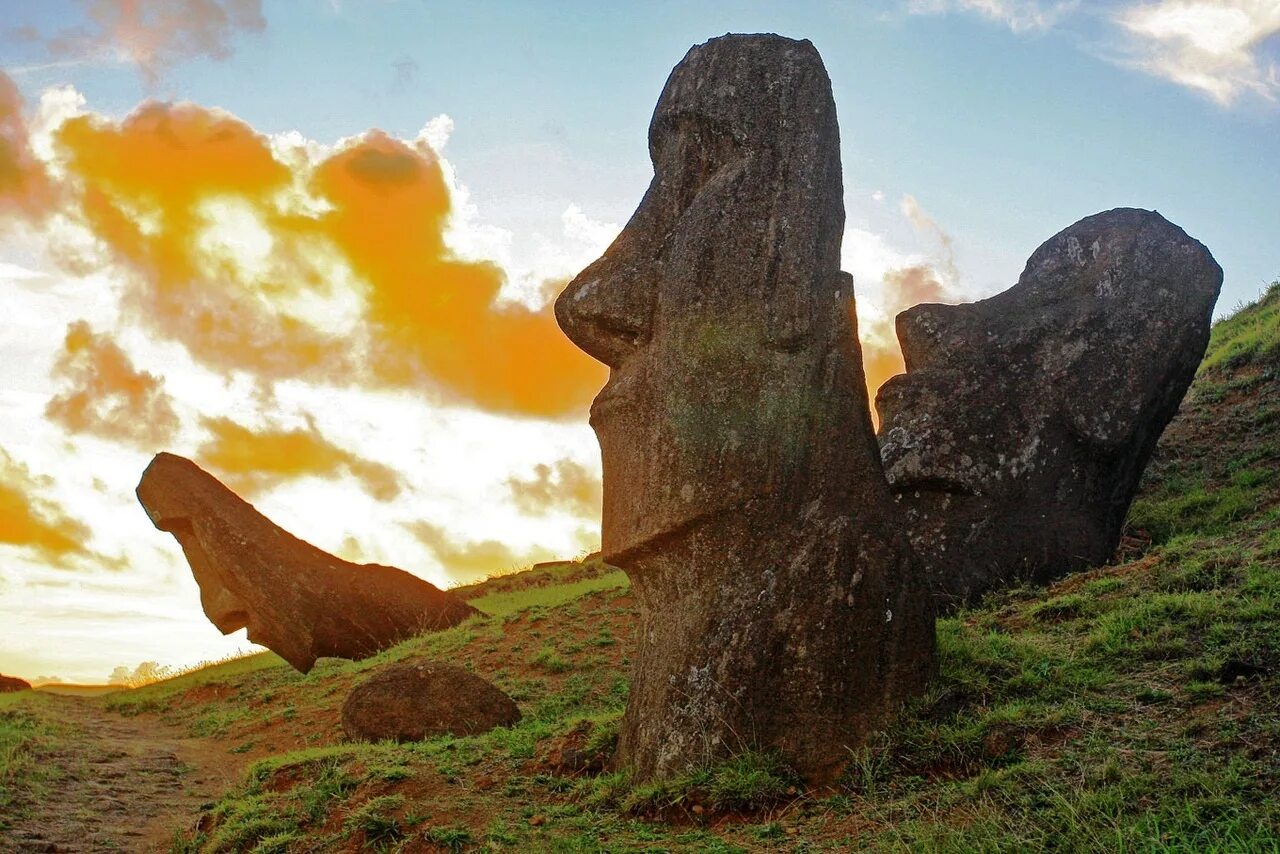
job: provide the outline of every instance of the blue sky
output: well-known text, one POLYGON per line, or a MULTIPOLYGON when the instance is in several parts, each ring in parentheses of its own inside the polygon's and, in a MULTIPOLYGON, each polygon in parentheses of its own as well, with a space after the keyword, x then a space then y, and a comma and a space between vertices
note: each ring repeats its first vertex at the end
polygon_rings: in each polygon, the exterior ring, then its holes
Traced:
MULTIPOLYGON (((902 272, 915 269, 931 295, 955 301, 985 297, 1010 286, 1037 245, 1084 216, 1120 205, 1155 208, 1208 246, 1226 271, 1220 315, 1280 277, 1280 0, 917 0, 861 2, 425 2, 406 0, 0 0, 0 301, 8 321, 0 342, 0 499, 33 509, 27 534, 0 528, 0 672, 91 681, 146 659, 181 666, 246 647, 244 636, 221 637, 200 612, 197 587, 176 543, 149 524, 131 492, 152 453, 170 449, 211 467, 281 526, 349 560, 395 564, 443 586, 598 545, 600 453, 580 405, 494 406, 510 390, 459 387, 436 365, 411 384, 372 374, 318 375, 301 362, 279 370, 212 350, 199 325, 165 307, 162 295, 243 312, 238 348, 250 353, 279 322, 332 338, 331 352, 355 354, 389 328, 406 282, 358 257, 359 240, 328 228, 319 212, 338 202, 315 179, 354 152, 397 158, 441 184, 449 212, 432 240, 494 292, 483 340, 460 363, 501 347, 512 305, 546 336, 548 295, 607 247, 650 181, 646 125, 669 71, 691 46, 728 31, 770 31, 813 40, 828 65, 840 117, 848 219, 842 263, 853 273, 865 355, 893 355, 892 317, 911 302, 902 272), (198 191, 179 208, 164 208, 162 187, 145 186, 150 157, 172 156, 163 122, 187 129, 197 154, 210 127, 238 139, 244 162, 268 162, 289 180, 269 193, 198 191), (108 199, 119 216, 190 265, 181 281, 113 239, 90 215, 91 190, 108 199), (216 467, 239 440, 269 466, 281 440, 304 444, 311 457, 265 473, 216 467), (132 141, 91 170, 93 151, 123 139, 132 141), (278 271, 314 272, 323 288, 296 283, 278 271), (15 153, 26 184, 8 182, 6 157, 15 153), (279 214, 291 215, 299 233, 278 230, 279 214), (60 132, 76 123, 82 148, 60 132)), ((382 246, 410 266, 440 264, 398 244, 382 246)), ((166 182, 200 181, 200 175, 167 165, 166 182)), ((442 330, 433 318, 419 318, 422 341, 442 330)))
MULTIPOLYGON (((154 84, 127 63, 91 63, 23 73, 15 77, 29 99, 46 85, 71 82, 99 112, 123 114, 145 97, 177 98, 225 108, 264 132, 296 131, 327 142, 375 127, 407 137, 432 116, 445 112, 456 122, 448 153, 487 219, 520 234, 547 229, 569 202, 606 221, 623 222, 650 177, 644 128, 667 73, 689 46, 726 31, 771 31, 815 41, 832 76, 842 127, 850 221, 890 230, 904 225, 869 201, 870 192, 914 195, 954 240, 965 292, 985 294, 1012 283, 1026 257, 1044 239, 1086 214, 1121 205, 1156 208, 1208 245, 1227 271, 1222 307, 1250 297, 1280 273, 1275 195, 1280 191, 1280 109, 1265 97, 1246 93, 1227 106, 1193 89, 1126 66, 1121 28, 1109 21, 1131 3, 1111 3, 1078 8, 1051 27, 1016 31, 1003 19, 957 8, 917 15, 901 4, 874 2, 471 2, 466 3, 303 0, 264 4, 265 30, 235 35, 230 59, 177 62, 154 84)), ((45 34, 67 27, 81 12, 76 0, 58 0, 11 11, 14 25, 31 24, 45 34)), ((38 65, 50 59, 41 45, 7 41, 0 52, 5 68, 38 65)), ((1255 48, 1264 63, 1278 55, 1274 35, 1255 48)))

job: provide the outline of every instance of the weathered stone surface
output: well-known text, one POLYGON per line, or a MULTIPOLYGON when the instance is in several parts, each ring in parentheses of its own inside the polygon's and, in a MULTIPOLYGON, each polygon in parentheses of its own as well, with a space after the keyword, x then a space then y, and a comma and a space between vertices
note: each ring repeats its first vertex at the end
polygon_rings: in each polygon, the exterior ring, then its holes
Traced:
POLYGON ((695 47, 672 72, 652 118, 648 143, 656 174, 632 219, 606 253, 580 273, 556 301, 557 320, 575 344, 611 367, 609 382, 594 401, 590 418, 602 448, 604 479, 603 546, 604 560, 629 572, 642 612, 641 637, 616 761, 644 777, 662 776, 751 747, 777 750, 810 780, 829 779, 856 745, 902 699, 920 690, 934 669, 932 621, 923 582, 898 527, 871 425, 853 311, 852 279, 838 268, 844 217, 836 115, 826 71, 812 44, 771 35, 728 35, 695 47))
POLYGON ((1106 561, 1114 550, 1142 472, 1163 429, 1175 413, 1203 355, 1223 273, 1206 248, 1155 212, 1118 208, 1083 219, 1047 241, 1031 256, 1017 284, 995 297, 972 304, 915 306, 896 319, 908 372, 888 381, 879 392, 880 440, 886 472, 900 499, 915 547, 928 564, 942 606, 975 599, 991 588, 1017 581, 1044 581, 1081 567, 1106 561))
POLYGON ((355 565, 329 554, 283 531, 190 460, 163 452, 152 459, 137 488, 137 496, 156 527, 173 534, 182 547, 200 588, 202 608, 213 624, 226 635, 247 626, 250 641, 269 647, 301 672, 308 672, 318 657, 364 658, 420 632, 451 627, 477 612, 459 598, 399 569, 378 565, 355 565))
POLYGON ((27 681, 20 678, 7 676, 0 674, 0 693, 21 691, 31 689, 31 685, 27 681))
POLYGON ((447 734, 462 736, 479 734, 500 726, 511 726, 522 718, 514 701, 497 687, 461 667, 435 662, 407 662, 388 666, 355 687, 350 693, 342 708, 343 731, 352 739, 372 741, 393 740, 403 742, 416 741, 447 734))

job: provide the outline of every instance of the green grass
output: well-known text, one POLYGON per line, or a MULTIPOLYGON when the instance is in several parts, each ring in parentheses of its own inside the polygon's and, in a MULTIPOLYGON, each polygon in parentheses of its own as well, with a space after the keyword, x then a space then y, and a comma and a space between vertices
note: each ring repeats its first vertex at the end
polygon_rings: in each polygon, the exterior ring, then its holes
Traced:
POLYGON ((473 841, 472 832, 464 826, 452 825, 429 829, 424 835, 426 839, 450 851, 461 851, 468 847, 473 841))
POLYGON ((1146 534, 1157 546, 1183 536, 1217 536, 1231 531, 1237 523, 1269 508, 1280 500, 1276 475, 1280 467, 1280 394, 1280 282, 1273 284, 1258 300, 1214 325, 1205 359, 1175 421, 1168 427, 1144 476, 1141 493, 1130 509, 1126 525, 1130 534, 1146 534))
POLYGON ((268 724, 297 731, 305 746, 260 760, 207 813, 203 831, 175 839, 175 850, 191 851, 457 850, 606 851, 918 851, 1241 852, 1280 851, 1280 480, 1280 368, 1275 363, 1280 286, 1218 326, 1195 388, 1163 440, 1129 516, 1128 530, 1151 538, 1135 561, 1078 574, 1048 588, 1008 590, 938 623, 940 675, 928 693, 906 706, 891 726, 852 752, 838 786, 806 792, 776 757, 752 751, 659 783, 637 783, 622 771, 566 763, 567 754, 601 758, 616 747, 635 638, 625 576, 597 562, 546 567, 464 590, 485 614, 451 630, 415 638, 364 662, 323 661, 306 677, 270 660, 240 662, 106 700, 123 712, 159 712, 232 745, 247 743, 246 728, 268 724), (467 738, 441 737, 415 744, 349 744, 317 724, 371 668, 414 656, 457 662, 494 681, 519 703, 524 718, 514 726, 467 738))
POLYGON ((605 590, 614 590, 628 587, 628 582, 624 573, 616 570, 602 575, 562 584, 527 588, 513 591, 494 593, 469 600, 474 607, 492 616, 503 617, 534 608, 554 608, 587 594, 605 590))
MULTIPOLYGON (((1257 513, 1220 536, 1181 535, 1152 550, 1139 564, 1095 569, 1047 590, 1010 590, 938 624, 941 676, 928 695, 909 705, 890 728, 850 755, 847 773, 832 791, 805 792, 777 759, 753 752, 661 783, 634 784, 624 772, 562 773, 539 762, 572 734, 586 752, 612 749, 627 688, 619 672, 586 667, 525 685, 520 701, 526 717, 514 727, 467 738, 442 737, 417 744, 334 744, 264 760, 217 806, 218 832, 241 841, 254 834, 303 834, 314 850, 331 850, 354 838, 389 847, 425 840, 447 849, 747 851, 796 845, 796 850, 943 851, 1266 851, 1280 847, 1280 764, 1280 592, 1278 512, 1257 513)), ((551 638, 612 608, 606 594, 548 609, 527 624, 551 638)), ((456 652, 464 661, 484 647, 484 625, 456 652)))
POLYGON ((1226 369, 1239 368, 1260 361, 1275 361, 1280 352, 1280 281, 1271 284, 1258 300, 1241 308, 1214 326, 1207 354, 1200 367, 1202 375, 1226 369))
POLYGON ((1161 544, 1179 535, 1194 534, 1217 534, 1228 530, 1232 524, 1248 516, 1254 511, 1267 491, 1263 488, 1270 480, 1242 479, 1225 487, 1207 488, 1200 484, 1184 487, 1176 485, 1151 495, 1146 495, 1136 500, 1131 508, 1127 522, 1128 529, 1145 531, 1154 543, 1161 544))
POLYGON ((715 811, 757 811, 782 802, 798 793, 796 778, 775 756, 748 751, 716 764, 670 779, 633 786, 619 785, 616 779, 605 778, 604 790, 616 795, 619 800, 611 802, 603 797, 597 783, 587 788, 585 797, 599 805, 612 805, 630 813, 664 815, 674 809, 694 811, 698 807, 715 811))
POLYGON ((51 722, 50 715, 42 710, 49 699, 30 692, 0 694, 0 830, 6 829, 9 821, 25 812, 28 804, 45 795, 56 778, 56 773, 49 764, 41 761, 40 753, 53 748, 61 742, 62 728, 51 722))
POLYGON ((187 692, 202 686, 227 683, 242 677, 262 671, 290 667, 278 656, 270 651, 250 655, 140 688, 115 692, 104 700, 106 708, 128 715, 156 711, 165 707, 169 702, 187 692))

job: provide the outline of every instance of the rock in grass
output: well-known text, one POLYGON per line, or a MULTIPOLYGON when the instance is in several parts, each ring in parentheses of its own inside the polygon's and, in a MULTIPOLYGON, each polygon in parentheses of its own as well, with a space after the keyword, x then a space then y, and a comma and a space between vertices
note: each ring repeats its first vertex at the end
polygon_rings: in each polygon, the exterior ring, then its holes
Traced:
POLYGON ((7 676, 0 674, 0 693, 13 692, 32 689, 30 683, 20 678, 7 676))
POLYGON ((989 589, 1016 582, 1044 582, 1072 570, 1107 561, 1118 545, 1123 521, 1151 453, 1194 376, 1208 342, 1212 311, 1222 280, 1222 270, 1205 247, 1155 212, 1118 208, 1081 220, 1044 243, 1030 258, 1017 284, 990 299, 963 305, 919 305, 899 315, 896 323, 908 372, 888 381, 879 392, 880 442, 886 471, 904 509, 913 544, 926 562, 943 606, 976 599, 989 589))
POLYGON ((350 693, 342 708, 343 731, 352 739, 370 741, 392 740, 402 742, 418 741, 442 735, 464 736, 481 734, 496 727, 513 725, 522 718, 515 702, 496 686, 460 667, 436 662, 409 662, 388 666, 355 687, 350 693))
POLYGON ((181 545, 199 585, 204 613, 225 635, 247 626, 249 640, 270 648, 301 672, 308 672, 319 656, 361 659, 422 632, 452 627, 478 612, 460 598, 400 569, 378 565, 355 565, 327 553, 283 531, 190 460, 162 452, 148 465, 136 493, 156 527, 172 534, 181 545))

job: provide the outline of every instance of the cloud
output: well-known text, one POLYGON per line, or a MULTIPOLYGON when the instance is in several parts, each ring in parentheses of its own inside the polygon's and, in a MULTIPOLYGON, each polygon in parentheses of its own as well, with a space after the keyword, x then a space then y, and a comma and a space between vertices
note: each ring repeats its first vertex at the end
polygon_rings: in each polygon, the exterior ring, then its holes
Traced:
POLYGON ((927 264, 918 264, 886 271, 883 280, 884 302, 888 318, 878 323, 864 334, 864 368, 869 397, 873 401, 880 386, 891 377, 905 371, 905 363, 893 329, 893 321, 900 312, 920 303, 945 302, 949 298, 946 287, 935 268, 927 264))
POLYGON ((367 493, 378 501, 387 502, 399 497, 403 489, 402 477, 388 466, 369 460, 337 446, 323 436, 312 420, 308 419, 305 427, 290 429, 272 426, 259 430, 253 430, 228 418, 216 417, 202 419, 202 424, 212 436, 196 451, 199 463, 216 471, 232 489, 245 495, 254 496, 287 481, 303 477, 335 478, 347 475, 356 479, 367 493))
POLYGON ((940 251, 937 259, 943 268, 943 275, 952 282, 959 278, 955 262, 953 240, 949 233, 942 229, 934 219, 923 210, 914 196, 910 194, 904 194, 900 207, 903 214, 918 232, 936 240, 940 251))
POLYGON ((89 555, 86 544, 90 536, 89 527, 69 516, 57 503, 41 495, 51 484, 50 478, 33 476, 26 466, 13 459, 6 451, 0 448, 0 544, 23 548, 52 565, 68 567, 72 558, 89 555))
POLYGON ((1133 39, 1131 64, 1150 74, 1161 77, 1206 95, 1222 105, 1230 105, 1245 93, 1251 92, 1269 101, 1275 101, 1280 93, 1280 68, 1275 59, 1264 58, 1264 44, 1280 34, 1280 4, 1272 0, 1160 0, 1126 8, 1116 16, 1116 21, 1133 39))
POLYGON ((195 58, 226 59, 232 54, 232 41, 241 33, 260 32, 266 27, 260 0, 82 0, 90 25, 66 29, 45 38, 33 30, 25 34, 27 39, 43 41, 53 57, 84 59, 110 59, 135 64, 147 79, 154 82, 170 67, 180 61, 195 58))
POLYGON ((1078 0, 907 0, 907 10, 913 14, 937 14, 958 11, 976 13, 988 19, 1005 25, 1015 32, 1047 30, 1079 6, 1078 0))
POLYGON ((378 336, 372 364, 377 375, 411 385, 415 369, 421 369, 447 392, 494 412, 548 416, 582 412, 604 380, 605 369, 582 354, 561 333, 548 302, 537 309, 498 300, 505 276, 495 263, 457 259, 444 243, 451 201, 443 170, 434 152, 374 132, 329 157, 316 168, 312 185, 317 195, 332 205, 319 227, 342 252, 355 274, 370 285, 366 298, 366 316, 378 336))
POLYGON ((374 130, 329 149, 269 139, 230 114, 189 104, 146 103, 119 123, 89 114, 70 117, 54 135, 75 196, 70 211, 133 276, 125 303, 136 318, 181 343, 206 368, 245 371, 265 381, 296 378, 371 386, 431 389, 445 398, 494 412, 558 418, 584 412, 607 371, 575 348, 558 329, 548 300, 534 308, 500 298, 506 274, 494 262, 458 258, 445 242, 454 202, 444 166, 423 135, 409 143, 374 130))
POLYGON ((454 581, 462 583, 504 573, 536 562, 554 559, 555 555, 546 549, 534 548, 519 554, 506 544, 496 540, 485 540, 460 544, 451 540, 444 529, 424 521, 416 521, 402 524, 404 528, 428 549, 454 581))
MULTIPOLYGON (((900 212, 919 234, 934 245, 929 254, 907 254, 891 248, 880 235, 851 227, 845 232, 842 266, 854 275, 858 326, 863 354, 864 372, 869 399, 874 402, 876 392, 887 379, 906 370, 896 335, 895 320, 899 313, 919 303, 952 301, 959 279, 952 237, 922 207, 914 196, 905 193, 899 205, 900 212)), ((873 421, 878 422, 878 415, 872 406, 873 421)))
MULTIPOLYGON (((57 474, 57 483, 0 478, 0 541, 5 542, 6 659, 31 672, 102 675, 117 661, 146 659, 157 630, 164 631, 176 660, 194 661, 243 642, 223 639, 201 614, 191 574, 161 546, 130 493, 142 463, 132 446, 75 439, 42 417, 51 398, 81 397, 86 423, 120 425, 152 388, 164 392, 182 421, 174 450, 197 459, 289 528, 323 548, 386 564, 415 553, 432 579, 448 578, 397 519, 428 518, 451 533, 436 544, 452 574, 489 574, 545 557, 566 556, 599 540, 594 524, 568 513, 526 516, 507 497, 511 472, 535 478, 531 462, 594 446, 583 414, 605 371, 566 342, 539 299, 513 293, 533 253, 523 248, 508 257, 462 253, 458 235, 484 227, 466 208, 464 189, 439 152, 452 122, 439 117, 408 141, 372 132, 326 144, 292 134, 267 136, 229 113, 192 104, 145 102, 128 115, 102 116, 71 87, 44 91, 40 108, 26 113, 23 150, 46 168, 53 210, 9 232, 10 330, 0 362, 13 380, 0 392, 0 442, 35 472, 57 474), (82 320, 85 344, 67 346, 68 323, 82 320), (142 602, 148 615, 122 622, 111 618, 142 602), (41 565, 55 562, 87 570, 76 575, 41 565), (387 505, 351 492, 356 488, 398 502, 387 505), (85 605, 84 617, 58 616, 74 604, 85 605), (566 385, 541 381, 535 370, 551 371, 566 385), (113 628, 106 645, 93 611, 113 628), (410 480, 441 488, 409 493, 410 480), (554 358, 536 355, 545 346, 560 348, 554 358), (22 643, 58 635, 58 644, 22 643)), ((575 253, 608 234, 579 211, 570 210, 546 232, 575 253)))
POLYGON ((66 387, 49 401, 45 409, 46 416, 75 433, 86 433, 133 445, 151 452, 159 451, 172 442, 179 428, 179 421, 162 379, 148 372, 136 369, 125 352, 106 333, 94 333, 86 321, 77 321, 69 325, 62 349, 54 364, 52 376, 66 387))
POLYGON ((601 512, 602 488, 600 476, 582 464, 566 458, 551 464, 536 464, 532 477, 524 478, 513 476, 506 481, 514 502, 522 511, 534 515, 545 514, 554 510, 560 510, 588 519, 598 519, 601 512))
POLYGON ((320 272, 313 265, 282 263, 253 269, 240 262, 244 253, 224 253, 225 244, 252 245, 252 239, 237 235, 218 241, 217 223, 238 221, 205 204, 212 200, 232 201, 258 225, 258 211, 271 212, 273 196, 285 192, 292 177, 288 168, 274 157, 267 139, 227 114, 190 105, 147 102, 119 123, 90 114, 73 116, 54 133, 58 155, 64 160, 74 195, 67 213, 91 231, 115 261, 134 273, 128 280, 124 307, 159 334, 181 341, 197 361, 216 370, 246 370, 269 379, 289 375, 321 376, 343 372, 344 351, 337 338, 315 329, 281 305, 288 296, 317 283, 320 272))
MULTIPOLYGON (((1116 28, 1123 41, 1118 56, 1108 57, 1118 64, 1160 77, 1207 96, 1223 106, 1231 105, 1247 92, 1273 102, 1280 98, 1280 63, 1276 61, 1275 38, 1280 32, 1280 5, 1273 0, 1153 0, 1146 2, 1130 1, 1091 5, 1078 17, 1085 21, 1096 19, 1116 28)), ((1077 0, 906 0, 907 11, 914 14, 972 13, 1003 24, 1015 32, 1043 32, 1065 22, 1083 5, 1077 0)), ((1098 39, 1087 27, 1076 26, 1087 44, 1098 39)))
POLYGON ((15 84, 4 72, 0 70, 0 222, 7 216, 17 215, 27 218, 37 218, 45 213, 53 201, 53 191, 43 163, 35 156, 31 148, 29 130, 23 114, 23 100, 15 84))

